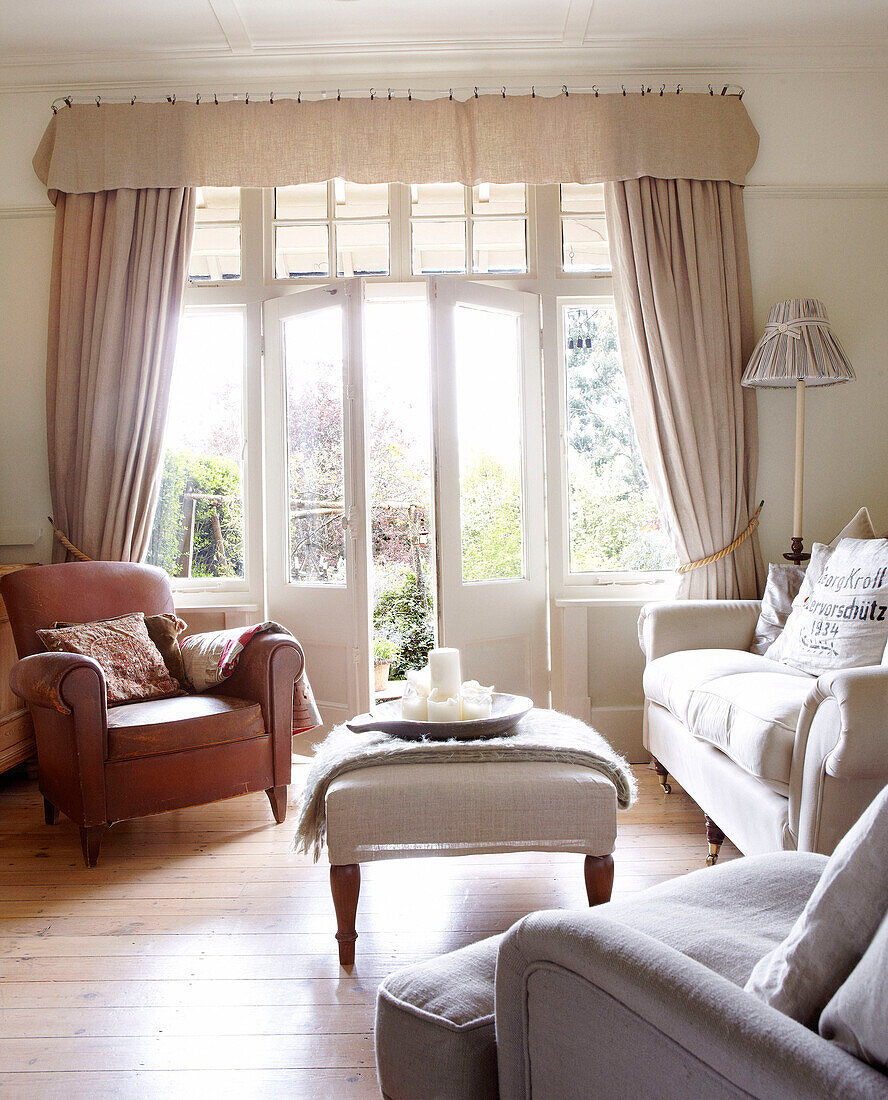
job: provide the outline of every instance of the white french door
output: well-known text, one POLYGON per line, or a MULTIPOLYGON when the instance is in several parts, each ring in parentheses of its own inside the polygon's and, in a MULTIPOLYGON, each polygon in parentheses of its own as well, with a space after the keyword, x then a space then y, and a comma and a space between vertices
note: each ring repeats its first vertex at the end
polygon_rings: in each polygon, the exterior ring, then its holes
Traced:
POLYGON ((266 372, 267 600, 269 616, 290 628, 303 645, 312 687, 326 725, 331 725, 370 708, 366 478, 364 472, 364 437, 362 296, 360 279, 267 301, 264 306, 266 372))
POLYGON ((430 282, 439 616, 439 643, 461 650, 464 677, 494 684, 497 689, 531 696, 537 705, 548 706, 547 592, 539 304, 537 295, 455 280, 435 279, 430 282))
MULTIPOLYGON (((429 281, 429 349, 434 491, 433 529, 437 564, 438 643, 461 649, 465 677, 494 684, 498 690, 530 695, 539 706, 549 703, 543 437, 538 296, 458 280, 437 279, 429 281)), ((290 628, 303 644, 312 686, 326 725, 370 709, 372 694, 367 402, 364 339, 363 286, 358 279, 273 299, 264 305, 266 375, 267 601, 269 616, 290 628)), ((392 341, 405 338, 394 325, 392 341)))

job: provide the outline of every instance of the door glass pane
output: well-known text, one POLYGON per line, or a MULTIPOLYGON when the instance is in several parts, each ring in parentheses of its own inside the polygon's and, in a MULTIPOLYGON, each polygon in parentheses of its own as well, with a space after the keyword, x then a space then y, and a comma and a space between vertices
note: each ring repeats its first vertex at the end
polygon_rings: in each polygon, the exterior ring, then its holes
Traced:
POLYGON ((459 216, 465 214, 465 186, 459 183, 437 183, 431 184, 411 185, 411 215, 415 217, 440 216, 459 216))
POLYGON ((189 265, 189 279, 193 282, 217 282, 241 279, 241 232, 239 226, 219 226, 210 224, 196 225, 194 229, 191 255, 189 265))
POLYGON ((482 219, 473 219, 473 273, 522 273, 527 271, 526 241, 525 224, 524 219, 486 221, 482 219))
POLYGON ((627 390, 618 345, 614 308, 574 306, 564 308, 568 496, 570 572, 673 569, 677 562, 667 534, 661 523, 641 457, 629 409, 627 390))
POLYGON ((336 225, 337 271, 338 276, 347 276, 384 275, 389 273, 389 228, 387 222, 372 222, 368 223, 346 223, 336 225))
POLYGON ((434 566, 431 493, 431 426, 428 345, 428 307, 425 299, 393 300, 368 300, 364 312, 365 389, 367 400, 367 456, 372 555, 374 644, 380 661, 390 660, 388 694, 398 694, 407 669, 422 668, 426 663, 428 650, 434 646, 435 570, 434 566))
POLYGON ((412 223, 412 273, 417 274, 466 273, 466 226, 464 220, 446 221, 419 220, 412 223))
POLYGON ((282 220, 298 220, 325 219, 327 215, 327 183, 320 183, 298 185, 275 188, 275 218, 282 220))
POLYGON ((358 184, 342 180, 337 178, 334 182, 334 212, 336 218, 358 218, 385 217, 388 213, 388 184, 358 184))
POLYGON ((287 400, 288 489, 289 525, 289 580, 294 583, 345 585, 346 577, 344 514, 344 464, 342 308, 337 306, 285 320, 283 328, 287 400))
POLYGON ((300 226, 279 226, 275 228, 275 278, 293 278, 307 276, 325 277, 329 275, 328 242, 328 228, 325 224, 300 226))
POLYGON ((243 444, 244 317, 242 311, 212 309, 185 313, 179 326, 165 439, 165 452, 158 503, 147 558, 148 563, 164 568, 172 577, 244 577, 243 444))
POLYGON ((606 273, 611 271, 611 265, 605 216, 591 214, 583 217, 562 219, 563 248, 563 269, 567 272, 606 273))
POLYGON ((523 577, 523 521, 521 471, 522 442, 520 373, 521 345, 518 315, 462 305, 455 309, 455 337, 460 475, 460 505, 462 529, 462 570, 464 583, 523 577))
POLYGON ((473 214, 480 215, 524 214, 526 205, 526 189, 524 184, 481 184, 473 187, 472 198, 473 214))

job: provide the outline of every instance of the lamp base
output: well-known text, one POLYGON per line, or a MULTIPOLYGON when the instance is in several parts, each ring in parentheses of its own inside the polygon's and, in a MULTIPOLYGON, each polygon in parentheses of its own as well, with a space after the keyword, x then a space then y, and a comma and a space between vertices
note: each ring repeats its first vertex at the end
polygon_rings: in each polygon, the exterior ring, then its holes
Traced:
POLYGON ((803 541, 801 537, 793 537, 791 540, 791 552, 782 554, 784 558, 796 564, 800 564, 810 559, 811 554, 803 552, 803 541))

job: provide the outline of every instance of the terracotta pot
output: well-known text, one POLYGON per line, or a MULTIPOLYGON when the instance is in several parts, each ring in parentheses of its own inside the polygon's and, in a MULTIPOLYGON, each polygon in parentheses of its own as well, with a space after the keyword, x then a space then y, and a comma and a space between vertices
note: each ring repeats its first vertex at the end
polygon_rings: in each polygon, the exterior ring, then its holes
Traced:
POLYGON ((376 662, 374 665, 374 690, 377 692, 384 691, 388 684, 389 671, 391 662, 376 662))

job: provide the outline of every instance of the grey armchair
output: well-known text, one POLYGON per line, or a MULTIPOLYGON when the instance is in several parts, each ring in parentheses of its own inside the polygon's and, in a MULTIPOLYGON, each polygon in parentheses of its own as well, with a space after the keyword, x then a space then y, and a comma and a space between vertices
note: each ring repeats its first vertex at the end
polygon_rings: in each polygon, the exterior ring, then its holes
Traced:
POLYGON ((789 852, 750 857, 675 879, 628 899, 581 911, 543 911, 522 919, 505 934, 389 976, 380 987, 377 1005, 377 1066, 382 1093, 390 1100, 563 1100, 626 1098, 733 1100, 744 1097, 808 1100, 815 1097, 888 1097, 888 1077, 742 989, 756 962, 784 938, 804 906, 827 861, 819 854, 789 852))

